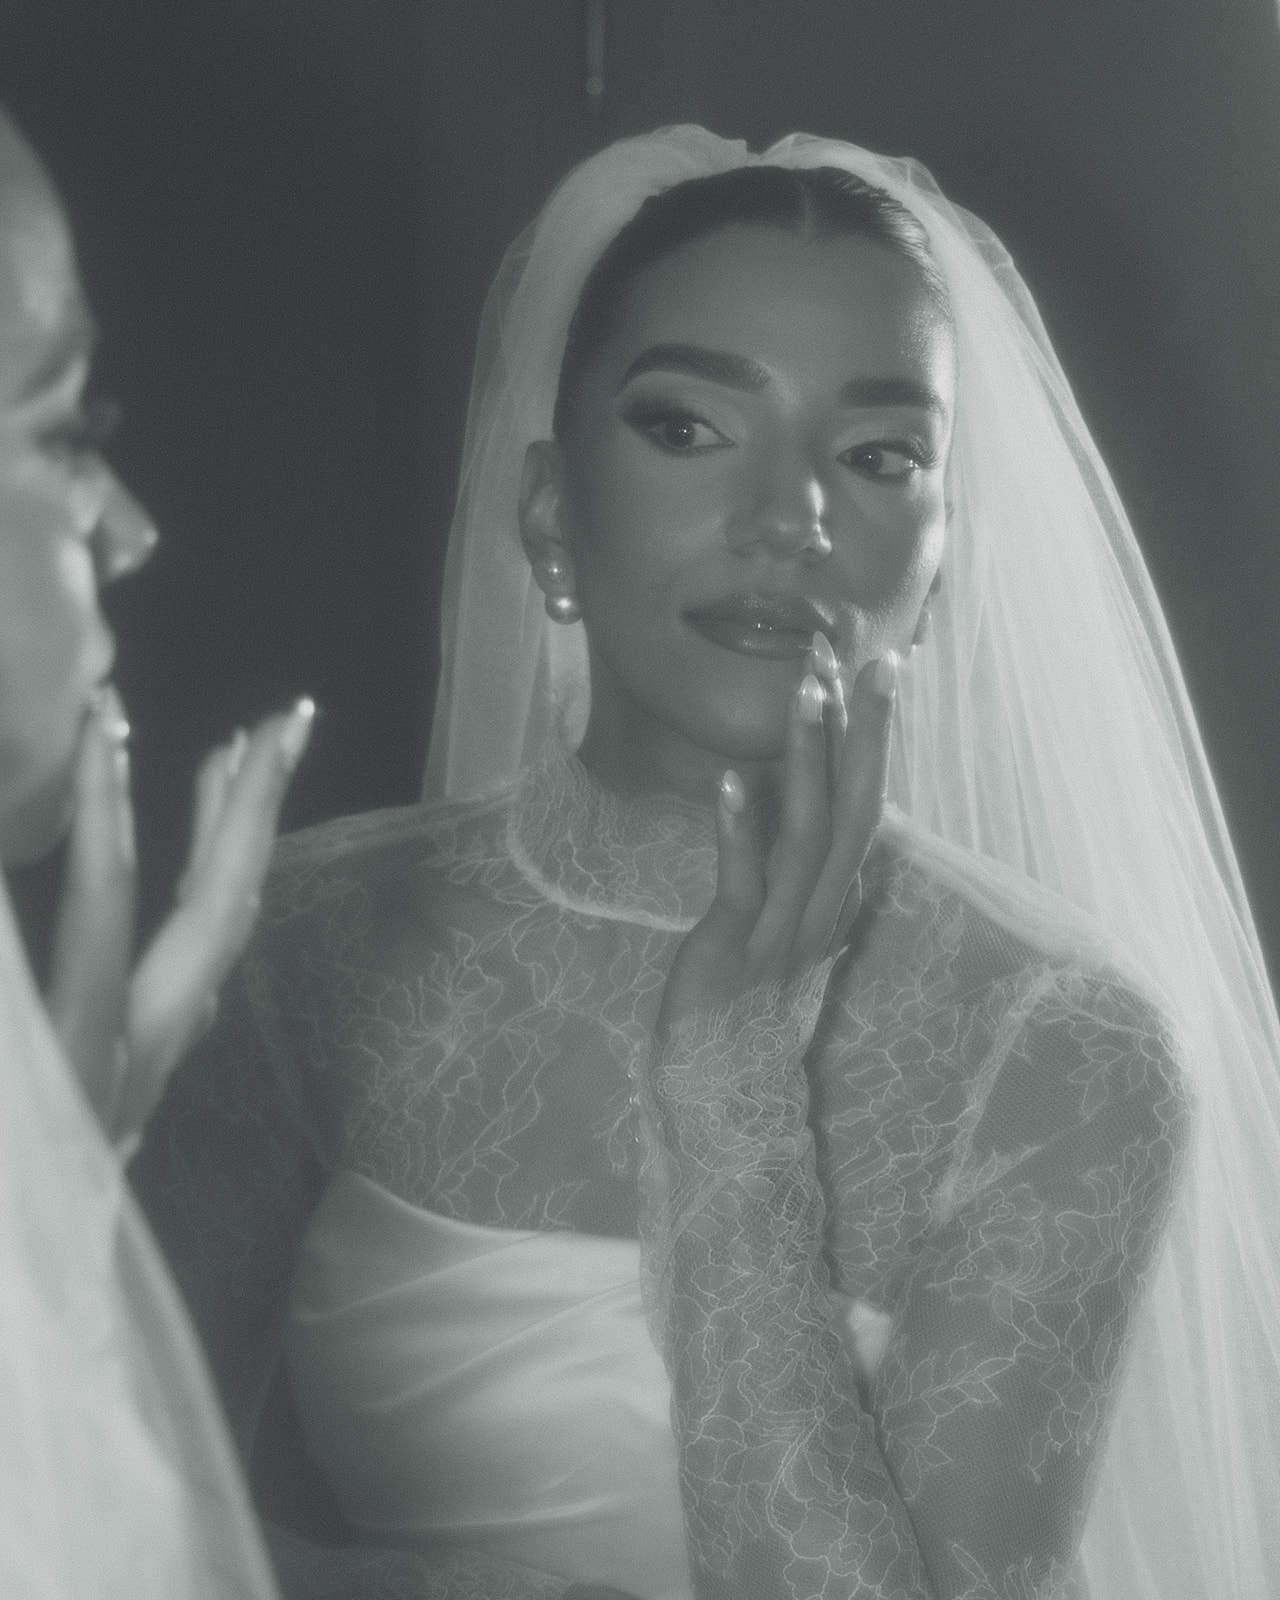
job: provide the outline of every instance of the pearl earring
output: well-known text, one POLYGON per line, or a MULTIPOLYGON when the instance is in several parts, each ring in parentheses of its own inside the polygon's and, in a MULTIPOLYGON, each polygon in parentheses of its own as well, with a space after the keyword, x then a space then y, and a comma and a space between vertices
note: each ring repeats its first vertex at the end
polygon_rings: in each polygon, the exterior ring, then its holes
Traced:
POLYGON ((579 620, 581 616, 581 610, 576 598, 572 593, 547 594, 544 602, 546 613, 555 622, 566 625, 571 624, 579 620))

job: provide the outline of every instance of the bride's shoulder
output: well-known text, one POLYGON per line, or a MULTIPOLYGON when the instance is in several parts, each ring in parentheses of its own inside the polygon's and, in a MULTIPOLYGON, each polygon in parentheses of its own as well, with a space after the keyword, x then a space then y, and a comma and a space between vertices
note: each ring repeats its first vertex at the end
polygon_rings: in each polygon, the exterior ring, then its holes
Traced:
POLYGON ((322 875, 367 870, 383 862, 408 858, 444 862, 462 854, 495 847, 503 833, 511 796, 507 790, 487 799, 468 803, 428 802, 379 809, 331 819, 286 835, 277 842, 271 870, 272 880, 308 873, 322 875))
POLYGON ((930 967, 944 963, 962 988, 1041 982, 1051 973, 1125 996, 1134 1007, 1151 1014, 1162 1009, 1154 984, 1120 942, 1082 909, 1024 874, 987 856, 942 839, 892 807, 880 832, 884 889, 881 918, 891 943, 913 942, 917 962, 930 967))
POLYGON ((1137 1119, 1123 1125, 1176 1151, 1187 1139, 1194 1102, 1190 1057, 1176 999, 1105 928, 1072 903, 1010 867, 942 840, 895 810, 887 818, 879 839, 882 864, 878 915, 868 943, 870 985, 851 996, 854 1015, 875 1016, 870 1000, 888 1017, 892 1048, 900 1051, 902 1027, 955 1067, 968 1060, 973 1082, 984 1084, 988 1114, 1013 1116, 1018 1105, 1037 1107, 1038 1126, 1051 1132, 1125 1100, 1137 1119))
POLYGON ((505 846, 509 794, 503 793, 484 801, 464 804, 430 803, 384 809, 333 819, 288 835, 279 840, 263 892, 262 912, 255 942, 260 953, 271 948, 279 955, 320 938, 330 944, 343 943, 356 934, 371 947, 410 928, 429 938, 432 929, 451 920, 474 920, 479 906, 500 899, 501 880, 509 871, 505 846))

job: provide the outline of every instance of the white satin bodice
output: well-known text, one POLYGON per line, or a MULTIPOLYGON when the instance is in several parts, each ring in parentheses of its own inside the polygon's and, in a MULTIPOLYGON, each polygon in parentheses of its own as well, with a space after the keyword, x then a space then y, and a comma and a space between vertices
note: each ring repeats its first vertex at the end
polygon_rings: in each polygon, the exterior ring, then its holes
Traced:
MULTIPOLYGON (((306 1235, 296 1265, 284 1340, 289 1377, 308 1440, 353 1525, 394 1543, 459 1545, 577 1581, 604 1583, 649 1600, 685 1600, 691 1593, 670 1412, 670 1383, 641 1306, 639 1242, 573 1232, 514 1230, 459 1222, 402 1200, 365 1177, 344 1171, 332 1178, 306 1235)), ((883 1346, 889 1319, 868 1303, 833 1294, 833 1316, 861 1373, 870 1376, 883 1346)))
POLYGON ((343 1172, 334 1177, 307 1234, 296 1268, 285 1340, 289 1374, 309 1441, 354 1524, 391 1542, 457 1544, 575 1580, 607 1584, 651 1600, 678 1600, 691 1594, 669 1413, 671 1388, 640 1308, 639 1243, 566 1232, 518 1231, 459 1222, 404 1202, 365 1178, 343 1172))

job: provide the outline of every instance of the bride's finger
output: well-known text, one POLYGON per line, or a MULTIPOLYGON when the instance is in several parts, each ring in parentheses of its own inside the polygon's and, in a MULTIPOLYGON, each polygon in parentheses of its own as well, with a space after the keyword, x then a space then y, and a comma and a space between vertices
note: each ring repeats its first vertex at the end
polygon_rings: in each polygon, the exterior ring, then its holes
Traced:
POLYGON ((824 722, 826 740, 829 792, 834 795, 840 769, 848 722, 847 704, 843 677, 835 651, 828 636, 820 630, 814 632, 810 653, 806 661, 807 670, 818 678, 824 690, 824 722))
POLYGON ((722 776, 716 810, 717 856, 716 890, 711 906, 679 946, 663 990, 657 1021, 657 1036, 665 1041, 678 1023, 694 1014, 715 1011, 741 991, 744 977, 747 942, 765 897, 764 875, 756 830, 741 778, 732 769, 722 776))
POLYGON ((211 843, 224 812, 230 788, 242 765, 249 743, 248 734, 240 728, 229 743, 214 750, 205 758, 197 774, 192 839, 187 868, 177 890, 177 901, 183 904, 189 893, 192 878, 205 862, 211 843))
POLYGON ((121 1042, 134 934, 136 863, 126 744, 128 726, 115 689, 106 688, 86 721, 76 765, 73 821, 68 846, 66 872, 54 936, 48 1006, 58 1036, 100 1117, 109 1122, 122 1068, 121 1042))
POLYGON ((759 916, 766 892, 757 836, 749 813, 746 793, 740 775, 729 769, 721 778, 716 815, 717 847, 717 877, 713 909, 721 920, 737 928, 739 941, 744 946, 759 916))
POLYGON ((747 959, 758 976, 782 976, 792 969, 792 944, 831 844, 831 820, 822 689, 815 676, 806 675, 788 707, 788 723, 779 830, 769 857, 766 898, 749 942, 747 959))
POLYGON ((823 952, 842 943, 859 910, 861 899, 858 877, 882 818, 887 786, 890 741, 898 662, 894 651, 863 668, 855 682, 846 744, 833 807, 831 849, 807 909, 800 935, 806 949, 818 948, 823 952))

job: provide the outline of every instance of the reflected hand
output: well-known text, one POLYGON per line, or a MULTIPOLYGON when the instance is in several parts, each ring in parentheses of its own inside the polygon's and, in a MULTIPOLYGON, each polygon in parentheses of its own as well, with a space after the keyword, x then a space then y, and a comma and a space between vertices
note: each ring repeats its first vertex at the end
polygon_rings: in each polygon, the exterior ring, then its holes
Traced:
POLYGON ((253 926, 284 793, 309 737, 315 707, 303 700, 288 714, 273 716, 207 756, 198 774, 192 850, 175 908, 135 967, 133 960, 136 870, 124 715, 117 694, 108 687, 87 720, 79 750, 66 880, 57 921, 48 1002, 53 1025, 109 1136, 118 1140, 141 1130, 172 1069, 213 1020, 218 989, 246 944, 253 926))
POLYGON ((690 1016, 724 1009, 754 985, 798 975, 841 947, 863 902, 860 874, 883 814, 897 661, 892 654, 866 665, 857 676, 847 708, 835 657, 824 636, 816 634, 806 676, 790 702, 777 835, 766 848, 740 778, 730 770, 722 780, 717 815, 718 866, 716 895, 708 911, 680 944, 665 986, 659 1017, 660 1038, 690 1016))

